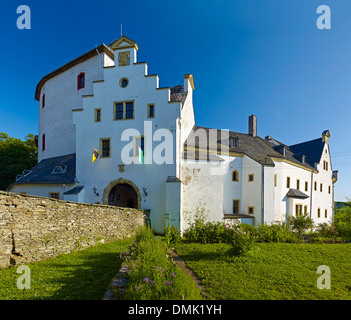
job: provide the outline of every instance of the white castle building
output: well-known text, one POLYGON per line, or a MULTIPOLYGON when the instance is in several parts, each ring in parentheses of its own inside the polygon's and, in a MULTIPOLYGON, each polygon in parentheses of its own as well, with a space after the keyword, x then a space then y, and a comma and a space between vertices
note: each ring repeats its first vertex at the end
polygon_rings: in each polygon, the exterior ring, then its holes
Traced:
POLYGON ((314 140, 288 146, 267 135, 264 139, 257 136, 257 118, 253 115, 249 117, 248 134, 196 126, 193 105, 194 77, 189 74, 184 76, 184 84, 169 88, 160 88, 158 74, 149 75, 147 62, 137 62, 138 45, 133 41, 123 36, 108 46, 103 44, 82 55, 42 78, 36 88, 35 97, 39 104, 39 142, 38 164, 30 170, 24 171, 8 189, 8 191, 57 198, 70 201, 138 208, 150 211, 150 221, 155 232, 162 233, 169 222, 184 231, 197 213, 204 212, 209 221, 239 221, 255 225, 285 222, 289 216, 310 215, 315 223, 331 222, 333 218, 334 183, 337 179, 337 171, 333 172, 329 147, 329 130, 324 131, 320 137, 314 140), (91 161, 95 149, 99 153, 96 161, 91 161))

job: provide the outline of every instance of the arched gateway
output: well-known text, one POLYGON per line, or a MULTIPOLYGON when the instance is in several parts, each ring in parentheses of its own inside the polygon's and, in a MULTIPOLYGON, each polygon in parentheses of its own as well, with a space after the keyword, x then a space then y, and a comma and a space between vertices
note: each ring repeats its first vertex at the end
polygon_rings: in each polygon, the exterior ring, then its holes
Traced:
POLYGON ((105 188, 102 200, 103 204, 122 207, 126 207, 140 209, 141 205, 141 198, 139 190, 136 185, 132 182, 126 179, 120 178, 109 183, 109 185, 105 188))

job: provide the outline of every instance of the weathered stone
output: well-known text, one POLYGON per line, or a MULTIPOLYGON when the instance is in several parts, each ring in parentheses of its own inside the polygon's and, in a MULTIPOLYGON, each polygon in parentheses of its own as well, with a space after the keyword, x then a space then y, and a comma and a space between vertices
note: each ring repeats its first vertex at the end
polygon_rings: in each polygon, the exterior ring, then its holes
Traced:
POLYGON ((144 212, 140 210, 114 207, 102 205, 93 205, 69 202, 54 199, 9 193, 0 191, 0 267, 37 261, 100 243, 104 241, 111 241, 133 235, 138 228, 144 224, 144 212))

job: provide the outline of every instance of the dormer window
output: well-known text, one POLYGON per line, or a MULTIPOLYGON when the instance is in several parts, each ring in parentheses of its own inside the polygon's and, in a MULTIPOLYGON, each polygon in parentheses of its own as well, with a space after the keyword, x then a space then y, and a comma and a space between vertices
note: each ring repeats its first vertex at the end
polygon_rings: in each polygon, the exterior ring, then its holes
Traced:
POLYGON ((85 73, 84 72, 80 73, 77 77, 77 90, 81 89, 85 87, 85 73))
POLYGON ((67 169, 67 165, 57 165, 51 173, 52 174, 61 174, 65 173, 67 169))
POLYGON ((238 138, 236 137, 230 137, 229 141, 230 145, 230 147, 238 147, 238 138))

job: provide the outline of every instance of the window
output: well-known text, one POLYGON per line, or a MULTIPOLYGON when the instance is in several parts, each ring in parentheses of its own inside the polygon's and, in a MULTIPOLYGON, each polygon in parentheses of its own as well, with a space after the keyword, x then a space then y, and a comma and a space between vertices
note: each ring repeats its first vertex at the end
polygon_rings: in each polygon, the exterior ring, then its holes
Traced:
POLYGON ((120 87, 125 88, 128 86, 129 82, 130 81, 126 78, 122 78, 119 83, 120 87))
POLYGON ((306 216, 307 215, 307 211, 308 207, 306 204, 304 207, 304 215, 306 216))
POLYGON ((85 87, 85 73, 81 72, 83 73, 80 73, 77 77, 77 90, 81 89, 85 87))
POLYGON ((124 118, 129 119, 135 118, 134 117, 134 103, 132 102, 127 102, 126 105, 126 117, 124 118))
POLYGON ((248 182, 253 182, 254 180, 254 174, 249 174, 248 177, 248 182))
POLYGON ((42 137, 42 151, 46 150, 45 149, 45 134, 43 134, 42 137))
POLYGON ((331 191, 331 186, 328 186, 328 192, 330 195, 331 191))
POLYGON ((305 181, 305 191, 308 191, 308 183, 309 182, 305 181))
POLYGON ((327 218, 327 209, 325 209, 325 218, 327 218))
POLYGON ((234 201, 233 199, 233 214, 239 214, 240 210, 240 200, 235 199, 234 201))
POLYGON ((134 156, 139 156, 139 149, 141 149, 143 153, 142 153, 145 158, 144 141, 144 137, 142 136, 140 137, 135 137, 134 152, 134 156))
POLYGON ((297 179, 296 184, 296 189, 299 190, 300 188, 300 181, 301 180, 297 179))
POLYGON ((66 173, 67 169, 67 165, 57 165, 51 173, 52 174, 61 174, 66 173))
POLYGON ((132 101, 126 101, 124 102, 116 102, 114 108, 114 120, 134 119, 134 102, 132 101))
POLYGON ((235 169, 232 173, 232 181, 234 181, 238 182, 239 180, 239 172, 236 170, 235 169))
POLYGON ((320 218, 320 208, 318 208, 317 213, 318 218, 320 218))
POLYGON ((254 207, 248 207, 248 213, 250 214, 254 214, 254 207))
POLYGON ((59 199, 60 199, 60 193, 54 192, 50 192, 49 194, 50 198, 59 199))
POLYGON ((230 147, 238 147, 238 138, 234 137, 230 137, 230 147))
POLYGON ((100 108, 96 108, 95 110, 94 121, 97 122, 101 122, 101 110, 100 108))
POLYGON ((148 118, 154 118, 155 116, 155 105, 153 104, 148 104, 147 115, 148 118))
POLYGON ((320 184, 320 192, 324 191, 323 190, 323 186, 321 182, 320 184))
POLYGON ((274 177, 274 186, 277 187, 277 174, 275 174, 274 177))
POLYGON ((45 106, 45 94, 43 94, 42 99, 42 108, 46 107, 45 106))
POLYGON ((101 138, 100 141, 100 152, 101 158, 107 158, 111 156, 110 142, 110 138, 101 138))
POLYGON ((124 110, 123 103, 116 103, 115 106, 115 120, 119 120, 124 118, 124 110))
POLYGON ((286 187, 289 188, 290 188, 290 177, 287 177, 287 182, 286 187))
POLYGON ((317 191, 317 182, 314 182, 314 190, 317 191))
POLYGON ((328 171, 328 162, 324 160, 323 163, 323 169, 327 171, 328 171))
POLYGON ((296 204, 295 207, 295 214, 296 218, 298 216, 302 216, 302 204, 296 204))

